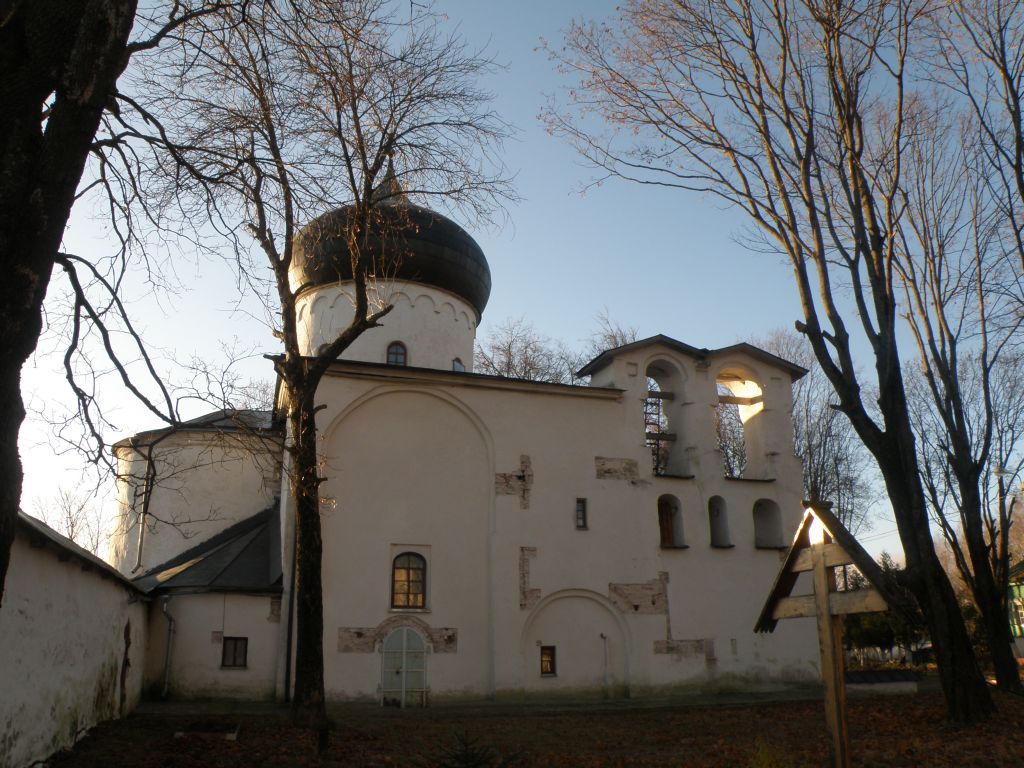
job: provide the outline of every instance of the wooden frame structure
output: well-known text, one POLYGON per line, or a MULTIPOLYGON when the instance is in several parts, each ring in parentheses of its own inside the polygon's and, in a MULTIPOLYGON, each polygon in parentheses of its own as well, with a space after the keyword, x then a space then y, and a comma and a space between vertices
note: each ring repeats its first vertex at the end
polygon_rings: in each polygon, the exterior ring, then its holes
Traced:
POLYGON ((852 613, 887 611, 889 605, 882 593, 883 586, 876 583, 872 577, 879 570, 873 560, 831 511, 831 504, 805 502, 806 510, 794 537, 793 542, 755 626, 755 632, 772 632, 781 618, 816 617, 817 624, 826 716, 831 742, 832 763, 835 768, 851 768, 847 727, 843 643, 843 616, 852 613), (836 567, 856 565, 869 581, 871 588, 847 592, 837 592, 836 567), (802 572, 811 574, 813 594, 792 596, 792 592, 802 572))

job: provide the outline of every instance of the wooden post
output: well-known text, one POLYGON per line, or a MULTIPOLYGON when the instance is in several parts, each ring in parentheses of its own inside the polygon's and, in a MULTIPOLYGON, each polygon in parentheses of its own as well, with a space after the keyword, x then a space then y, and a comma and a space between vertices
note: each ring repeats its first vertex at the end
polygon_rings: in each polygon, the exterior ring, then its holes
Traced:
POLYGON ((843 619, 841 615, 832 615, 830 597, 836 588, 834 569, 826 565, 825 548, 831 541, 820 521, 815 520, 810 527, 810 545, 814 590, 815 613, 818 631, 822 674, 825 690, 824 700, 827 724, 831 739, 832 765, 836 768, 850 768, 849 747, 845 699, 845 681, 842 643, 843 619))
POLYGON ((833 768, 851 768, 845 702, 844 660, 842 643, 845 614, 887 611, 888 606, 878 584, 873 583, 870 589, 836 592, 835 567, 856 564, 865 575, 877 569, 868 554, 830 511, 830 504, 809 504, 755 627, 755 632, 772 632, 780 619, 815 616, 818 631, 827 725, 830 737, 833 768), (801 573, 812 573, 814 595, 791 595, 801 573))

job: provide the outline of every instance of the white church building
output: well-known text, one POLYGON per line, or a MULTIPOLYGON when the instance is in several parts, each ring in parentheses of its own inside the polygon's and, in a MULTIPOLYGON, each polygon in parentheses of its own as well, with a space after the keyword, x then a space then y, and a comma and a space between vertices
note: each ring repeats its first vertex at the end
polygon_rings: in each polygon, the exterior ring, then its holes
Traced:
MULTIPOLYGON (((401 197, 381 209, 376 293, 395 308, 333 363, 318 391, 322 497, 325 685, 329 699, 418 706, 454 698, 642 695, 646 693, 751 689, 820 680, 815 628, 811 619, 784 622, 773 635, 755 635, 753 627, 801 515, 801 469, 793 451, 791 383, 806 371, 747 343, 711 350, 659 335, 605 351, 579 371, 589 385, 552 384, 473 373, 473 341, 492 286, 487 260, 476 242, 457 223, 401 197), (746 465, 726 472, 715 416, 724 406, 739 411, 746 465)), ((280 394, 275 412, 213 412, 176 430, 145 431, 118 443, 120 524, 107 566, 26 516, 19 529, 0 618, 0 638, 6 649, 0 682, 22 692, 4 704, 0 735, 14 743, 48 727, 32 712, 58 696, 60 730, 21 752, 45 756, 91 720, 129 711, 144 690, 155 696, 287 699, 292 684, 294 524, 282 462, 285 438, 280 394), (43 644, 33 637, 72 610, 96 634, 89 647, 53 632, 43 644), (66 656, 66 671, 96 665, 96 685, 55 681, 33 671, 66 656), (38 574, 63 568, 58 587, 38 574)), ((303 231, 291 278, 300 291, 299 321, 304 349, 312 355, 351 318, 351 271, 343 234, 351 211, 343 207, 318 218, 303 231)))
MULTIPOLYGON (((791 383, 806 371, 748 344, 705 350, 661 335, 605 351, 582 370, 590 386, 571 386, 474 374, 473 339, 491 289, 489 265, 475 240, 453 221, 401 198, 380 208, 378 299, 395 306, 378 327, 365 333, 334 363, 318 389, 318 427, 321 438, 325 679, 328 697, 417 705, 448 697, 590 694, 617 696, 675 688, 738 688, 818 678, 814 627, 803 621, 765 637, 751 631, 801 512, 801 472, 792 447, 791 383), (727 478, 716 434, 716 412, 724 401, 739 408, 747 462, 741 476, 727 478)), ((180 431, 143 433, 117 445, 127 482, 121 484, 122 520, 114 564, 151 596, 145 679, 177 696, 287 697, 291 679, 293 524, 286 479, 279 475, 283 435, 275 414, 215 413, 180 431)), ((343 207, 318 218, 303 231, 291 280, 302 287, 298 309, 303 348, 311 354, 347 325, 352 313, 350 260, 343 236, 351 210, 343 207)))

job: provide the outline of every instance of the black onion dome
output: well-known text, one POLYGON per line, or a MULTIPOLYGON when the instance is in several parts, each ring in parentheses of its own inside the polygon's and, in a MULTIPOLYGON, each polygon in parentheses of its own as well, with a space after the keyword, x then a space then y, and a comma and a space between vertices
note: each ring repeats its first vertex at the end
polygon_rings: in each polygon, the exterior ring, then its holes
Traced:
MULTIPOLYGON (((457 224, 446 217, 426 208, 403 201, 376 205, 373 211, 367 245, 374 258, 372 276, 383 280, 396 279, 427 284, 445 290, 467 300, 481 316, 487 303, 491 288, 490 270, 482 250, 472 237, 457 224)), ((317 217, 299 232, 290 274, 293 287, 309 288, 353 279, 346 235, 354 214, 352 206, 344 206, 317 217)))

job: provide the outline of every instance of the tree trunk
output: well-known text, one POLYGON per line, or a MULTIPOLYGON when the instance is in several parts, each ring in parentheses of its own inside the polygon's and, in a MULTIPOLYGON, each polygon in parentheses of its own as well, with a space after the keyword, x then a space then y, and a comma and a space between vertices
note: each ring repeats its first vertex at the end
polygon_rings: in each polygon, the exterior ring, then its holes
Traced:
POLYGON ((22 467, 17 444, 20 427, 25 414, 20 391, 20 372, 22 361, 7 363, 5 357, 0 359, 0 432, 0 600, 2 600, 2 590, 10 560, 10 551, 15 535, 23 477, 22 467))
POLYGON ((934 650, 949 717, 955 722, 968 723, 986 719, 994 710, 994 704, 978 665, 954 590, 936 554, 931 537, 926 505, 917 470, 913 439, 908 422, 905 430, 896 429, 904 439, 897 439, 888 455, 877 457, 893 507, 906 558, 908 585, 919 605, 925 618, 934 650))
POLYGON ((314 401, 315 386, 306 384, 288 388, 294 397, 290 418, 291 436, 291 478, 295 511, 296 561, 296 582, 293 586, 296 603, 296 632, 295 687, 293 701, 293 717, 297 723, 316 732, 318 739, 318 751, 326 749, 327 731, 323 667, 322 553, 323 549, 319 502, 319 484, 314 401))
POLYGON ((963 534, 970 558, 972 573, 968 582, 971 586, 971 592, 980 613, 990 652, 998 688, 1017 694, 1023 693, 1017 662, 1012 650, 1012 640, 1006 608, 1006 585, 999 585, 992 571, 989 549, 998 545, 996 541, 987 545, 981 521, 982 517, 981 501, 976 472, 973 477, 967 477, 961 483, 964 527, 963 534))
POLYGON ((41 306, 50 274, 50 266, 39 260, 24 260, 16 257, 31 249, 31 233, 17 227, 17 212, 4 207, 6 194, 0 192, 0 262, 5 265, 6 275, 0 282, 0 396, 0 602, 10 559, 10 550, 13 543, 23 483, 23 470, 18 447, 18 437, 25 412, 20 390, 20 375, 23 364, 35 349, 42 325, 41 306))
POLYGON ((127 62, 125 52, 136 8, 136 0, 34 0, 7 6, 0 28, 0 219, 0 262, 6 271, 0 283, 0 515, 0 598, 8 566, 24 476, 16 444, 24 413, 20 392, 20 370, 36 346, 41 329, 41 308, 56 254, 99 122, 127 62), (43 107, 50 107, 44 122, 43 107))
POLYGON ((956 722, 967 723, 983 720, 994 711, 994 705, 979 667, 953 590, 929 541, 928 547, 921 547, 919 552, 912 555, 912 548, 906 547, 909 585, 925 615, 936 656, 937 665, 950 719, 956 722))

